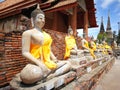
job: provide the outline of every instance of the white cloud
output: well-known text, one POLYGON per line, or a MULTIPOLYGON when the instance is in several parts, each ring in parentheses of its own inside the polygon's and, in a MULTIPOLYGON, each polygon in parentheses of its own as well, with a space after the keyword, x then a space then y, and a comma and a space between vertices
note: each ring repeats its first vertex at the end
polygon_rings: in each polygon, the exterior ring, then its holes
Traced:
POLYGON ((120 15, 120 9, 119 11, 120 7, 120 0, 116 0, 118 1, 116 7, 115 5, 114 13, 116 13, 119 17, 120 15))
MULTIPOLYGON (((110 4, 114 2, 116 0, 102 0, 101 8, 102 7, 103 8, 107 8, 110 4)), ((120 1, 120 0, 119 0, 119 1, 120 1)))
POLYGON ((116 6, 115 10, 114 8, 114 13, 118 12, 119 10, 119 6, 116 6))
POLYGON ((97 1, 99 0, 94 0, 95 3, 99 2, 97 1))

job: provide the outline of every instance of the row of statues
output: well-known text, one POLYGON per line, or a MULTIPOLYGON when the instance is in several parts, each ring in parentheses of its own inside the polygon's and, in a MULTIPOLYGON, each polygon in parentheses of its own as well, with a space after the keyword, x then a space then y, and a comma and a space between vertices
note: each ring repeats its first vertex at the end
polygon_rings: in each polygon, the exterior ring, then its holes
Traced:
MULTIPOLYGON (((52 78, 63 74, 71 70, 72 69, 72 65, 70 61, 68 60, 61 60, 63 61, 57 60, 57 59, 51 50, 52 39, 51 36, 42 29, 44 27, 45 23, 45 16, 44 12, 40 9, 39 4, 36 9, 31 13, 31 17, 32 21, 34 27, 32 29, 28 30, 25 31, 22 35, 22 54, 30 63, 31 64, 27 64, 20 73, 20 77, 23 83, 27 84, 31 84, 39 81, 52 79, 52 78)), ((65 38, 65 43, 66 45, 64 59, 69 59, 71 54, 75 54, 76 55, 80 54, 84 52, 88 52, 94 58, 92 59, 96 59, 96 55, 94 53, 97 49, 97 47, 93 40, 92 42, 91 40, 91 47, 89 47, 88 42, 89 41, 85 40, 85 36, 83 37, 81 41, 82 48, 80 51, 77 47, 76 41, 74 35, 73 37, 73 32, 70 26, 69 25, 68 34, 65 38)))

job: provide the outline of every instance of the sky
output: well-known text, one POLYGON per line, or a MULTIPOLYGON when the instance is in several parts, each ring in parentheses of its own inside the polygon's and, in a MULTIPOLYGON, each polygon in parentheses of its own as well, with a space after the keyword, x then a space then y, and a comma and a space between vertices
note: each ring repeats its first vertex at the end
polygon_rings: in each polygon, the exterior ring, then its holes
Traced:
POLYGON ((0 2, 1 2, 5 0, 0 0, 0 2))
MULTIPOLYGON (((98 34, 100 30, 101 20, 102 15, 103 17, 104 29, 106 30, 107 23, 108 17, 108 13, 109 11, 110 19, 110 20, 112 31, 116 31, 116 35, 118 32, 118 22, 120 22, 120 0, 94 0, 96 11, 96 15, 95 13, 96 17, 97 25, 100 26, 96 28, 92 28, 88 29, 88 35, 90 36, 94 36, 95 40, 96 39, 98 34)), ((82 32, 84 32, 82 30, 78 30, 79 36, 82 36, 82 32)))

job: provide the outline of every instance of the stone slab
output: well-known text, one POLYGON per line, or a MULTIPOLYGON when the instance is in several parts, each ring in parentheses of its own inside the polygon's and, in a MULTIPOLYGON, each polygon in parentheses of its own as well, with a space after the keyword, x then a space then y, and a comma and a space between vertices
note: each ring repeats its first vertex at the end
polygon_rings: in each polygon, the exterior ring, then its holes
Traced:
POLYGON ((19 77, 19 73, 17 76, 16 74, 16 78, 15 76, 12 81, 10 83, 11 87, 16 90, 51 90, 53 88, 57 88, 63 85, 64 84, 66 84, 70 82, 76 78, 76 73, 73 71, 71 71, 65 74, 54 78, 46 82, 39 82, 35 84, 30 85, 26 85, 22 83, 19 77))
POLYGON ((97 83, 99 79, 104 73, 105 75, 106 71, 107 71, 111 68, 108 67, 111 67, 113 64, 115 60, 116 59, 112 58, 111 59, 102 64, 90 72, 85 74, 82 76, 76 79, 72 82, 67 85, 60 90, 92 90, 92 87, 94 87, 96 83, 96 81, 97 83))

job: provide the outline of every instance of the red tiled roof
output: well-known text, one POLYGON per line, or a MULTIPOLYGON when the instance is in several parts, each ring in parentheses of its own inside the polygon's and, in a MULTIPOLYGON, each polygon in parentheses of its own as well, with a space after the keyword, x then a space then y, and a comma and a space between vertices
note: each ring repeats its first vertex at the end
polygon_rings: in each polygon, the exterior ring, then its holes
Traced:
MULTIPOLYGON (((22 11, 23 9, 31 7, 35 5, 36 5, 39 1, 40 5, 40 6, 44 12, 52 12, 60 10, 64 10, 68 8, 70 8, 79 4, 76 3, 79 1, 75 0, 58 0, 60 1, 56 3, 56 0, 47 0, 46 2, 42 3, 40 3, 41 1, 42 0, 7 0, 1 3, 0 4, 0 8, 1 6, 0 11, 0 19, 3 18, 13 15, 20 13, 21 13, 21 9, 22 11), (55 3, 53 6, 52 4, 55 2, 55 3)), ((95 11, 94 2, 93 0, 85 0, 86 5, 88 12, 88 16, 90 27, 95 27, 97 26, 96 23, 95 11)), ((78 14, 82 14, 80 13, 82 12, 78 13, 78 14)), ((77 15, 80 16, 82 15, 77 15)), ((78 26, 79 28, 79 25, 78 26)))
MULTIPOLYGON (((77 0, 63 0, 58 3, 57 4, 49 8, 43 10, 43 11, 48 12, 48 11, 56 11, 56 10, 62 10, 62 9, 65 9, 65 7, 64 6, 68 5, 67 6, 74 3, 77 3, 77 0), (63 6, 64 8, 62 8, 63 6)), ((71 7, 66 7, 66 9, 71 7)), ((72 6, 71 6, 72 7, 72 6)))
POLYGON ((48 0, 45 2, 40 4, 40 7, 43 8, 50 6, 52 2, 55 2, 55 0, 48 0))
POLYGON ((42 5, 48 4, 55 1, 56 0, 47 0, 46 2, 39 4, 42 5))
POLYGON ((0 10, 2 10, 6 8, 16 4, 22 2, 26 0, 7 0, 1 3, 0 4, 0 10))
POLYGON ((90 23, 89 23, 91 27, 97 27, 98 26, 96 22, 95 12, 96 10, 94 6, 94 0, 85 0, 87 9, 88 11, 88 19, 90 23))
POLYGON ((12 0, 10 1, 10 0, 8 0, 2 3, 0 3, 0 7, 2 6, 2 9, 0 9, 0 18, 4 18, 4 17, 7 17, 12 15, 20 13, 22 9, 27 8, 35 5, 35 4, 37 4, 36 0, 16 0, 16 1, 14 0, 12 1, 12 0), (14 3, 13 1, 15 1, 14 3), (6 5, 5 7, 4 5, 6 5), (10 4, 9 4, 10 3, 10 4))
POLYGON ((61 1, 55 5, 49 8, 42 10, 46 12, 51 12, 60 10, 70 8, 73 6, 69 6, 71 3, 74 7, 76 5, 73 5, 75 2, 77 5, 77 0, 64 0, 62 1, 61 1), (63 6, 64 6, 64 7, 63 8, 63 6), (66 6, 68 7, 65 7, 66 6))

